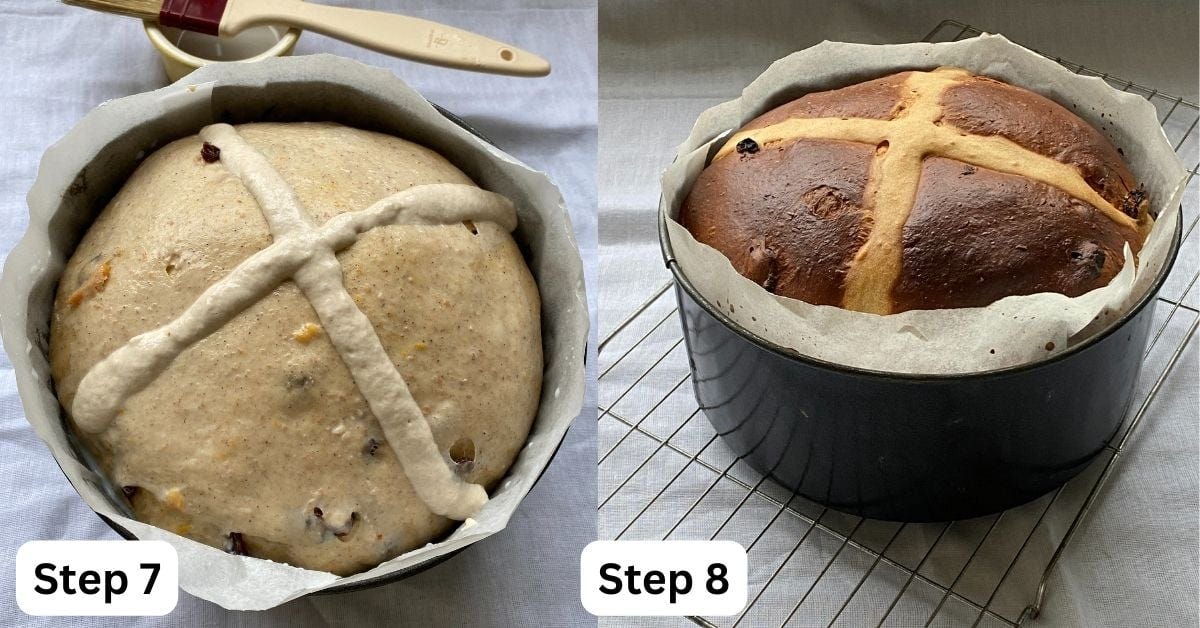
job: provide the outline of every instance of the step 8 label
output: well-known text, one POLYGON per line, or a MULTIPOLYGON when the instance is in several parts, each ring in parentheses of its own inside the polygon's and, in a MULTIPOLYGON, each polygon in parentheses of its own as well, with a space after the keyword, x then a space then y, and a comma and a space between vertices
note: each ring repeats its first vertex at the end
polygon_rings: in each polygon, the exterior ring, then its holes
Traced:
POLYGON ((130 616, 165 615, 173 610, 178 600, 178 558, 174 548, 164 541, 30 541, 21 546, 16 555, 15 589, 18 606, 28 615, 81 616, 103 615, 112 616, 130 616))
POLYGON ((699 615, 725 616, 738 614, 747 602, 747 557, 744 549, 733 541, 595 541, 586 546, 581 557, 581 600, 586 610, 597 616, 666 616, 699 615))

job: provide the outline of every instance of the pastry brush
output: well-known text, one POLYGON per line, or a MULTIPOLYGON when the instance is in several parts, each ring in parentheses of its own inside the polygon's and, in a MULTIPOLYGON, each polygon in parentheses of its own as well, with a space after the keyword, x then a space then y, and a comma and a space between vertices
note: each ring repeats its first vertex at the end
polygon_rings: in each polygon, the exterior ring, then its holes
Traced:
POLYGON ((66 4, 154 21, 161 25, 218 36, 233 36, 250 27, 269 24, 299 28, 319 33, 386 54, 430 64, 459 69, 517 76, 544 76, 550 72, 550 64, 537 55, 468 31, 426 20, 385 12, 329 6, 296 0, 61 0, 66 4))

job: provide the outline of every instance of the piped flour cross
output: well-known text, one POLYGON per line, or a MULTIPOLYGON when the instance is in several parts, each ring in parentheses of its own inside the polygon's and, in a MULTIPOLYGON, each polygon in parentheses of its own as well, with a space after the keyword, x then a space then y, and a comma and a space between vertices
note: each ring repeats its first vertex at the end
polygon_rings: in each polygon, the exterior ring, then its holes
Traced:
POLYGON ((137 336, 95 365, 81 381, 71 408, 74 421, 83 429, 94 433, 105 429, 129 397, 149 385, 183 350, 219 329, 231 319, 290 278, 299 287, 314 308, 328 336, 379 423, 415 491, 433 513, 459 520, 472 516, 488 499, 483 487, 463 481, 452 471, 436 444, 428 423, 367 318, 358 308, 342 283, 342 270, 334 253, 353 244, 361 233, 379 226, 394 224, 451 224, 467 221, 491 221, 512 232, 517 221, 513 205, 504 197, 472 186, 456 184, 423 185, 386 197, 364 210, 339 214, 318 227, 308 216, 292 188, 271 165, 228 124, 215 124, 201 129, 200 138, 220 149, 220 162, 245 185, 261 207, 275 241, 251 256, 202 293, 179 317, 156 329, 137 336))
POLYGON ((964 69, 940 68, 931 72, 912 72, 903 85, 902 110, 891 120, 856 118, 790 118, 768 126, 734 134, 714 156, 713 162, 734 152, 738 143, 750 137, 760 146, 800 138, 850 141, 878 146, 863 199, 873 225, 864 245, 860 248, 847 272, 843 308, 885 314, 890 312, 890 291, 901 273, 901 235, 916 199, 923 159, 932 154, 1003 173, 1022 176, 1057 188, 1069 195, 1091 205, 1119 225, 1137 229, 1137 223, 1094 191, 1076 168, 1027 149, 1004 137, 968 134, 938 122, 941 116, 940 95, 944 90, 970 76, 964 69))

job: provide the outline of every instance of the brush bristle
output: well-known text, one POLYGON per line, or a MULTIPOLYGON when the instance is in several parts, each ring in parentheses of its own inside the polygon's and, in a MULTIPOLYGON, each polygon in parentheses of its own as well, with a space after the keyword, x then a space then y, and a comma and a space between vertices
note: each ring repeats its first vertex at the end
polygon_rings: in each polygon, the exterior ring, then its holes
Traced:
POLYGON ((162 0, 61 0, 66 4, 90 9, 103 12, 124 15, 149 20, 157 20, 162 6, 162 0))

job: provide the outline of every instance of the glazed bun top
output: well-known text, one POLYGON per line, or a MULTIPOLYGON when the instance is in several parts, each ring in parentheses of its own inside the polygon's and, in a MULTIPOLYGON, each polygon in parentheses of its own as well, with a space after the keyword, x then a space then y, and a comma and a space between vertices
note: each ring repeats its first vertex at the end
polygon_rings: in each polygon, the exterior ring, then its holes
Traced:
POLYGON ((1123 268, 1125 243, 1137 254, 1151 223, 1146 196, 1110 140, 1061 105, 1033 92, 951 67, 928 72, 904 72, 839 89, 809 94, 764 113, 733 134, 698 178, 680 210, 680 221, 696 239, 721 251, 739 273, 777 294, 817 304, 881 314, 910 310, 984 306, 1008 296, 1052 291, 1074 297, 1106 284, 1123 268))

